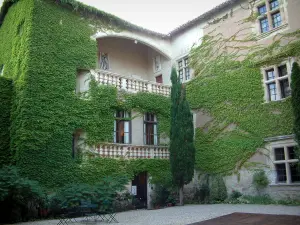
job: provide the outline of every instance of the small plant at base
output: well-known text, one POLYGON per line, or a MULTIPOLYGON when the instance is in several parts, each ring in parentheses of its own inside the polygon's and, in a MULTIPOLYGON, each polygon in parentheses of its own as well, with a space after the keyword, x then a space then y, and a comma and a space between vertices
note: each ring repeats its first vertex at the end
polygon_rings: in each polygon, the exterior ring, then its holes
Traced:
POLYGON ((230 199, 237 199, 242 196, 242 193, 238 191, 235 190, 234 189, 230 195, 230 199))
POLYGON ((265 171, 261 170, 260 170, 254 174, 253 177, 252 183, 258 192, 259 196, 260 195, 262 190, 266 188, 269 184, 269 181, 265 173, 265 171))

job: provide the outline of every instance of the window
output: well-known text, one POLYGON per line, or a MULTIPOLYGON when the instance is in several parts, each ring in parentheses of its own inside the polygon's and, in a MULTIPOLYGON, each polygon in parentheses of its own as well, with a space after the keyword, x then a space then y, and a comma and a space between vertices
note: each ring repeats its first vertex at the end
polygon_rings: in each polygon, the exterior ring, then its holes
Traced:
POLYGON ((273 10, 279 7, 279 1, 277 0, 274 0, 270 1, 269 5, 270 3, 270 10, 273 10))
POLYGON ((298 165, 297 167, 298 160, 295 155, 295 146, 288 145, 284 145, 282 146, 273 148, 274 158, 274 162, 276 174, 276 183, 288 183, 286 184, 295 183, 300 183, 300 171, 298 165))
POLYGON ((267 11, 266 5, 263 5, 258 7, 258 11, 259 15, 262 15, 266 13, 267 11))
POLYGON ((109 62, 108 53, 100 53, 100 69, 105 70, 109 70, 109 62))
POLYGON ((131 127, 130 129, 131 122, 129 119, 131 116, 129 112, 123 111, 117 111, 115 115, 114 130, 114 143, 125 144, 129 144, 131 140, 131 132, 130 134, 131 127))
POLYGON ((261 34, 262 33, 264 33, 269 31, 269 27, 268 20, 267 18, 262 18, 264 19, 260 19, 261 34))
POLYGON ((282 21, 281 20, 281 16, 280 12, 276 12, 278 13, 272 14, 272 18, 273 28, 279 27, 280 26, 282 21))
POLYGON ((144 144, 147 145, 158 145, 157 127, 157 119, 155 115, 155 114, 150 113, 146 113, 144 116, 144 144))
POLYGON ((184 57, 186 58, 181 58, 183 59, 178 60, 178 74, 179 78, 182 83, 187 81, 191 79, 191 71, 189 67, 189 61, 188 57, 184 57))
POLYGON ((280 100, 285 98, 291 95, 290 82, 290 74, 291 68, 287 66, 289 65, 287 64, 283 64, 279 66, 274 66, 271 68, 264 70, 264 80, 266 92, 265 94, 267 102, 272 101, 280 100))
POLYGON ((270 0, 263 0, 263 4, 259 4, 257 7, 257 11, 259 15, 258 20, 259 25, 261 34, 262 33, 266 33, 275 28, 280 27, 283 23, 282 16, 283 12, 280 8, 280 5, 279 0, 274 0, 268 1, 270 0))

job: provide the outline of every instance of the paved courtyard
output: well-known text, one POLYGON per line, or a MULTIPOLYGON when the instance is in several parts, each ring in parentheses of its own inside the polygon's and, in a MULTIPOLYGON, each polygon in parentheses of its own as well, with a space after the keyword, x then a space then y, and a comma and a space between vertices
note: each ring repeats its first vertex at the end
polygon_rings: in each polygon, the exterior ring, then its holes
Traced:
MULTIPOLYGON (((269 214, 288 215, 300 215, 300 206, 289 206, 267 205, 239 205, 217 204, 213 205, 189 205, 182 207, 172 207, 163 209, 155 210, 138 210, 118 213, 116 217, 119 222, 118 225, 134 225, 138 224, 145 225, 171 225, 188 224, 206 220, 214 218, 236 212, 253 213, 269 214)), ((56 220, 47 220, 43 221, 31 222, 23 223, 19 223, 19 225, 55 225, 59 222, 56 220)), ((88 224, 97 224, 94 222, 90 222, 88 224)), ((75 224, 85 224, 87 223, 72 223, 75 224)), ((101 222, 96 223, 99 224, 106 224, 101 222)))

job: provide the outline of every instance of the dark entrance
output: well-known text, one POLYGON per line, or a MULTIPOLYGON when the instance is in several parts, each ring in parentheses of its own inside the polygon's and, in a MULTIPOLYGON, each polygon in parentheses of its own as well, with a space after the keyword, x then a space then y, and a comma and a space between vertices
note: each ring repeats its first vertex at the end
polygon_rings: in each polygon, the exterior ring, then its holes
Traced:
POLYGON ((133 182, 132 180, 132 184, 133 190, 135 186, 136 188, 136 194, 132 204, 134 204, 136 208, 147 208, 147 172, 142 172, 135 176, 133 182))

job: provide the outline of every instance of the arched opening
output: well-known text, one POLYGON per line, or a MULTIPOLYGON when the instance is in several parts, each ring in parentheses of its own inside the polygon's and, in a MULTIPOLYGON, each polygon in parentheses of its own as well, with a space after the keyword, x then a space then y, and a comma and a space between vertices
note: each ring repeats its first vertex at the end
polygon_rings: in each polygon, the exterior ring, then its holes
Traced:
POLYGON ((135 79, 139 79, 166 84, 169 84, 170 69, 171 61, 170 57, 155 48, 137 40, 124 37, 112 36, 105 36, 97 39, 98 49, 98 69, 104 70, 113 73, 120 75, 120 76, 131 77, 135 79))

